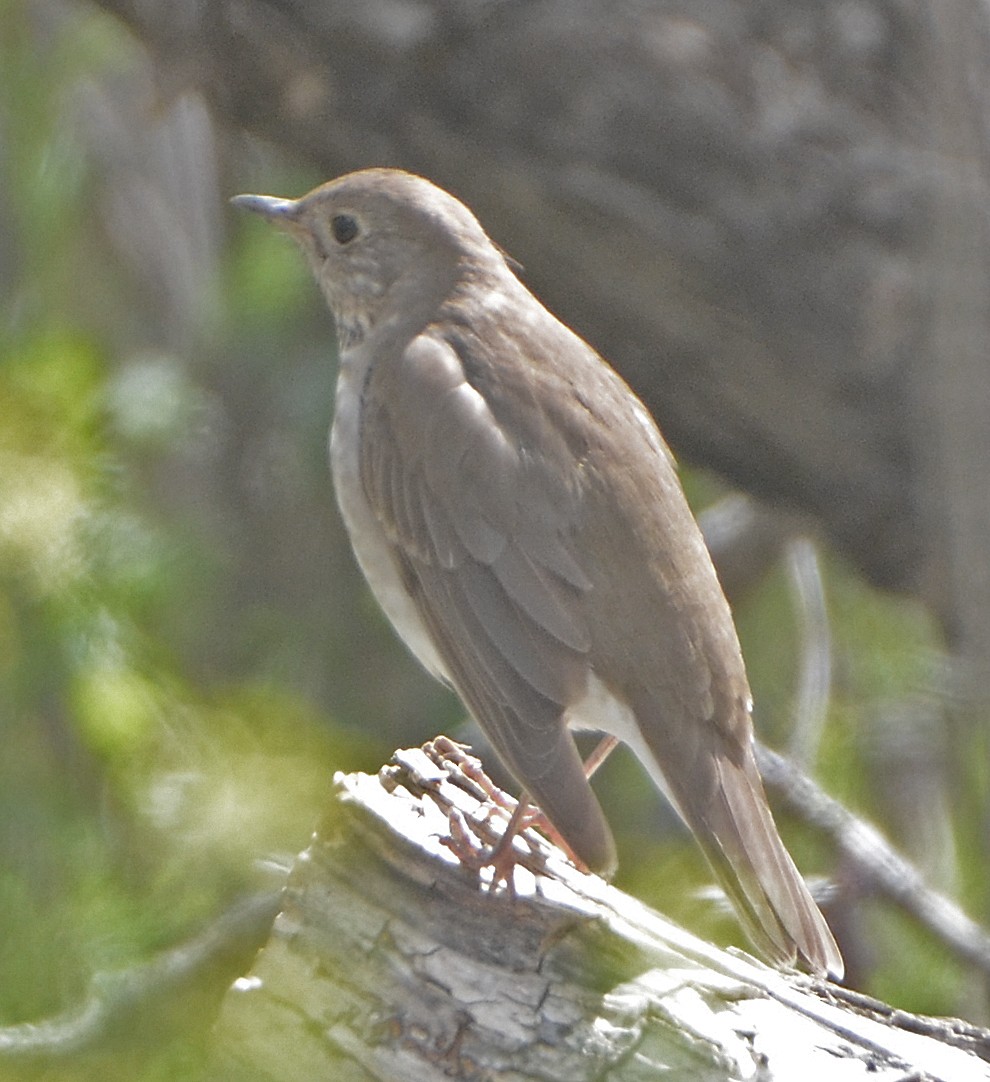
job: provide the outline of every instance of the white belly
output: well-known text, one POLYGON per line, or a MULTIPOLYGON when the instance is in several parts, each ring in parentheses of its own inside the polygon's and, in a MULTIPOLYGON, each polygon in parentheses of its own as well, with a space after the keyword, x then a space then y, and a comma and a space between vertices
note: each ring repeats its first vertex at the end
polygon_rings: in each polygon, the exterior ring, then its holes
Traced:
POLYGON ((337 382, 335 412, 330 435, 330 460, 337 500, 358 563, 377 601, 406 645, 430 673, 440 679, 446 679, 445 670, 414 604, 403 586, 388 544, 380 525, 365 497, 359 471, 360 395, 367 366, 356 349, 346 360, 342 358, 337 382))
POLYGON ((678 805, 672 796, 662 769, 643 737, 636 719, 629 707, 614 696, 592 671, 589 675, 585 693, 581 699, 570 707, 567 712, 569 727, 581 731, 589 730, 603 732, 618 739, 634 753, 657 786, 678 813, 682 814, 678 805))

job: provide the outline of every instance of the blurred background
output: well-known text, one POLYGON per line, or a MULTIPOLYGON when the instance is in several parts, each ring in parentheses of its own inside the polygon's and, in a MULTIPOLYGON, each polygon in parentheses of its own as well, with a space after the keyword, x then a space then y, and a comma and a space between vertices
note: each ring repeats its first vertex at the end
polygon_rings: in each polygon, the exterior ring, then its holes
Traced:
MULTIPOLYGON (((736 613, 755 696, 758 733, 889 838, 934 886, 980 922, 990 909, 986 674, 990 673, 990 367, 987 363, 986 125, 987 13, 977 4, 858 0, 618 3, 607 16, 576 0, 524 6, 402 0, 144 4, 135 0, 1 0, 0 14, 0 1028, 59 1016, 84 1002, 94 978, 135 967, 187 941, 254 893, 271 888, 321 816, 336 770, 377 770, 393 751, 443 731, 481 745, 457 702, 422 673, 395 640, 358 576, 336 511, 325 458, 335 375, 333 322, 292 245, 226 205, 242 190, 296 196, 333 175, 370 164, 419 170, 467 201, 548 305, 606 355, 649 403, 680 460, 736 613)), ((987 1021, 986 971, 906 913, 820 830, 777 802, 783 834, 802 869, 831 878, 827 909, 844 946, 851 984, 907 1009, 987 1021)), ((697 900, 710 878, 702 860, 631 759, 617 752, 598 786, 621 847, 619 885, 719 943, 741 939, 719 904, 697 900)), ((0 1061, 0 1076, 193 1078, 219 992, 251 955, 213 968, 214 993, 103 1052, 0 1061)))

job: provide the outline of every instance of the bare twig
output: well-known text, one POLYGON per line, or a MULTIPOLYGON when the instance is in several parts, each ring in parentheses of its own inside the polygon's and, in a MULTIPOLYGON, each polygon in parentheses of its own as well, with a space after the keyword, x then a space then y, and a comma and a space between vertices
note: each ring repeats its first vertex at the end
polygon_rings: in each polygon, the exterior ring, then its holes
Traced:
MULTIPOLYGON (((95 974, 89 993, 82 1004, 41 1022, 21 1024, 0 1028, 0 1063, 7 1061, 57 1062, 80 1054, 97 1046, 139 1011, 193 984, 211 967, 232 954, 238 955, 253 944, 255 948, 262 943, 279 909, 281 891, 268 891, 240 900, 190 940, 161 954, 149 962, 119 971, 95 974)), ((235 968, 226 979, 226 984, 238 974, 235 968)))
POLYGON ((875 827, 858 818, 780 754, 760 745, 757 750, 760 768, 767 785, 777 791, 800 817, 828 835, 840 853, 856 870, 862 882, 909 914, 963 959, 990 975, 990 934, 964 913, 954 902, 928 887, 916 867, 893 848, 875 827))
POLYGON ((794 725, 789 744, 790 758, 806 770, 813 766, 827 715, 832 675, 831 637, 821 572, 816 545, 809 538, 801 537, 792 540, 787 547, 788 565, 798 615, 801 646, 801 658, 794 714, 794 725))

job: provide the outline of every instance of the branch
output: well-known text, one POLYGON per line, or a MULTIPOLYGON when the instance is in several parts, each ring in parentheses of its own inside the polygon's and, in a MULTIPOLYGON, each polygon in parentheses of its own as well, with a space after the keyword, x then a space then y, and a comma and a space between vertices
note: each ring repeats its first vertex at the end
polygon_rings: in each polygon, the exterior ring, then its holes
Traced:
POLYGON ((936 936, 962 959, 990 975, 990 934, 968 916, 952 901, 926 885, 920 872, 890 845, 875 827, 858 818, 782 756, 762 745, 757 746, 757 757, 760 769, 768 788, 775 790, 803 819, 828 835, 839 853, 856 873, 859 884, 888 899, 936 936))
POLYGON ((96 974, 85 1002, 45 1021, 0 1027, 0 1062, 46 1064, 67 1061, 109 1042, 110 1038, 132 1024, 139 1013, 150 1010, 160 1022, 166 1002, 173 996, 186 996, 217 968, 226 984, 259 946, 279 909, 280 891, 270 891, 239 901, 188 942, 165 952, 148 963, 115 972, 96 974))

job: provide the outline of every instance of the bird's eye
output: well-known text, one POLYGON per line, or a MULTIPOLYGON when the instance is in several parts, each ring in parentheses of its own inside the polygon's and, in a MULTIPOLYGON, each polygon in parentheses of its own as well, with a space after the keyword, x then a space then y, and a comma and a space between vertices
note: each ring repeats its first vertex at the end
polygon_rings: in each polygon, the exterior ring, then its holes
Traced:
POLYGON ((337 243, 343 245, 352 241, 357 235, 359 231, 358 223, 354 217, 346 214, 338 214, 331 219, 331 228, 333 236, 337 243))

